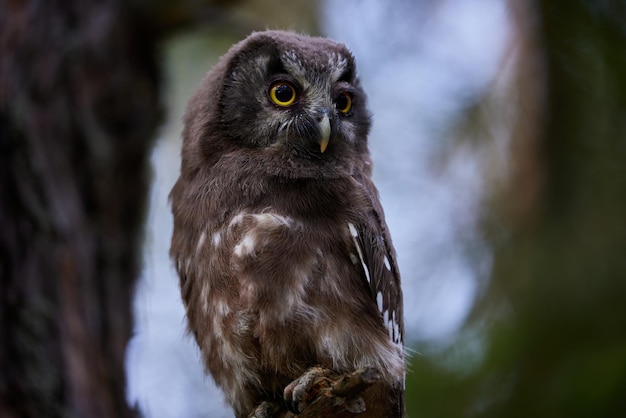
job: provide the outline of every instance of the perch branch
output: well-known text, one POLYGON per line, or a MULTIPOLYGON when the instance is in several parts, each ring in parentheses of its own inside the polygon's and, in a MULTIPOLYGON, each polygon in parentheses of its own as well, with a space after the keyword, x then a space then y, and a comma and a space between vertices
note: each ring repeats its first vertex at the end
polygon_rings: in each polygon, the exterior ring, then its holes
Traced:
POLYGON ((290 412, 283 413, 280 418, 311 418, 315 417, 336 418, 344 418, 357 417, 366 411, 365 404, 362 396, 367 389, 382 381, 382 379, 378 371, 372 368, 364 368, 353 372, 325 379, 323 385, 320 389, 313 397, 308 405, 301 413, 296 415, 290 412))

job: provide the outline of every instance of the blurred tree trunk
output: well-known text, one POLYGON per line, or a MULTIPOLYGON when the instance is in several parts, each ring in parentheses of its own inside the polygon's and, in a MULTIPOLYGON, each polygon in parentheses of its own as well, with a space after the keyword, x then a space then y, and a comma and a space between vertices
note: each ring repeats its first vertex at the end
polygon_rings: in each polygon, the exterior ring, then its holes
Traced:
POLYGON ((26 1, 2 0, 0 8, 0 417, 130 417, 138 414, 126 403, 124 361, 126 345, 132 330, 131 310, 134 285, 139 271, 143 221, 149 184, 149 153, 160 116, 155 38, 149 27, 121 1, 70 0, 66 1, 26 1))

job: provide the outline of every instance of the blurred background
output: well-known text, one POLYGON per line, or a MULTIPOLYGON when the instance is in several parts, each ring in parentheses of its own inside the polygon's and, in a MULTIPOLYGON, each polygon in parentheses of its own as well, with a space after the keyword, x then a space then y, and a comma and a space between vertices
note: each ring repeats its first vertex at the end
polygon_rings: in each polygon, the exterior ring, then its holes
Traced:
POLYGON ((626 40, 624 3, 574 1, 561 9, 546 2, 517 2, 501 0, 391 0, 297 1, 253 0, 235 2, 215 2, 209 18, 194 30, 181 31, 161 44, 166 119, 152 155, 153 175, 142 278, 135 297, 135 331, 127 352, 128 399, 148 418, 232 416, 210 378, 205 376, 194 341, 187 334, 177 278, 168 256, 172 222, 167 196, 179 172, 181 118, 188 98, 221 54, 253 30, 286 29, 326 36, 344 43, 353 51, 375 121, 369 138, 375 177, 398 256, 403 281, 407 346, 411 348, 406 397, 409 417, 626 416, 626 192, 625 183, 626 131, 626 40))

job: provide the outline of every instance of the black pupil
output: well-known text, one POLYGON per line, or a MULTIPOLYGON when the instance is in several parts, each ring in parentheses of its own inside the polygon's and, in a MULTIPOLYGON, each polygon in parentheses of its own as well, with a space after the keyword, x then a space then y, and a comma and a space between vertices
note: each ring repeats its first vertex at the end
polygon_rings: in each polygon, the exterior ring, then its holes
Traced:
POLYGON ((348 104, 348 99, 345 94, 344 96, 343 94, 339 96, 338 96, 336 100, 336 108, 339 110, 343 110, 347 108, 348 104))
POLYGON ((294 94, 292 90, 288 85, 283 84, 278 86, 277 86, 275 90, 275 95, 277 99, 281 102, 286 102, 290 101, 293 97, 293 93, 294 94))

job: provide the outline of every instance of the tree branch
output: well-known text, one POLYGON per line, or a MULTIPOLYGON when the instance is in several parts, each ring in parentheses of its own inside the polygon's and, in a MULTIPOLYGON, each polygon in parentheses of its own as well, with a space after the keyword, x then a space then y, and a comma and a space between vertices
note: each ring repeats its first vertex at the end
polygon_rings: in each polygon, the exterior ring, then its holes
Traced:
POLYGON ((353 372, 335 376, 321 375, 315 378, 310 386, 309 393, 311 397, 306 403, 300 402, 299 407, 304 410, 298 414, 284 410, 283 406, 268 402, 264 402, 250 414, 250 418, 268 418, 277 416, 281 418, 314 418, 318 417, 333 418, 348 418, 369 415, 372 411, 367 410, 365 399, 369 397, 369 390, 384 384, 379 372, 373 368, 364 368, 353 372))

